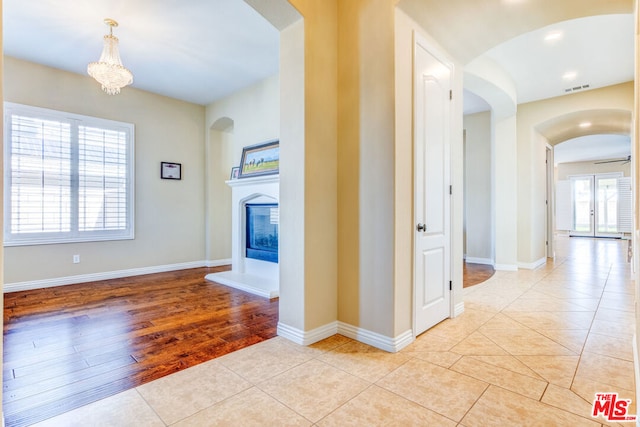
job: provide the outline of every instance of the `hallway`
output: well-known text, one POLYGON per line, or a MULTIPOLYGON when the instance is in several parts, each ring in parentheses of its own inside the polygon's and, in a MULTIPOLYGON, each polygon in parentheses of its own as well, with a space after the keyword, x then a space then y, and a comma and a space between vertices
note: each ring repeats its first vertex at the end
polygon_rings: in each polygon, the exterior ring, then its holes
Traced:
POLYGON ((42 426, 83 426, 87 425, 140 426, 268 425, 277 420, 278 425, 384 425, 391 421, 396 425, 480 426, 525 425, 599 426, 605 420, 590 417, 595 392, 617 392, 621 398, 633 399, 629 414, 636 414, 632 349, 634 297, 626 241, 560 237, 556 243, 557 259, 538 269, 513 272, 498 271, 488 282, 465 289, 465 311, 459 318, 446 320, 422 335, 415 342, 398 353, 390 354, 338 335, 305 348, 278 337, 204 363, 38 424, 42 426))

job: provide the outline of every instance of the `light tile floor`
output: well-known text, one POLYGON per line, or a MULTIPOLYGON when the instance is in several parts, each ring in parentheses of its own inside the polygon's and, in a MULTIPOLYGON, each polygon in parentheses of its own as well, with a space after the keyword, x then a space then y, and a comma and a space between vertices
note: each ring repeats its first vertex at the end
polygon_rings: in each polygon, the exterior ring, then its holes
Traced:
POLYGON ((626 258, 626 241, 559 238, 556 261, 534 271, 498 272, 487 282, 464 290, 465 312, 457 318, 443 321, 400 352, 393 355, 339 335, 305 348, 278 337, 42 422, 37 426, 261 426, 270 425, 365 426, 384 425, 407 426, 595 426, 610 423, 590 417, 594 393, 612 391, 634 401, 630 414, 636 414, 632 340, 634 329, 634 285, 626 258))

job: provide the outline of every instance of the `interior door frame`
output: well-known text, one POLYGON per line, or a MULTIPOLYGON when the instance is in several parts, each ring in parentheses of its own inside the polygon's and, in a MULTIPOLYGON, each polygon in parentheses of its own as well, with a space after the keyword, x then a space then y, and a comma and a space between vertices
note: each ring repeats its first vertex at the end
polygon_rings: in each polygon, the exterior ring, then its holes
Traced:
MULTIPOLYGON (((415 30, 413 33, 413 47, 414 54, 412 72, 412 103, 411 107, 412 115, 412 153, 414 169, 412 176, 412 181, 414 186, 413 193, 413 205, 412 220, 413 233, 412 280, 413 278, 412 291, 413 295, 412 302, 412 330, 414 338, 418 336, 417 295, 417 278, 415 260, 415 256, 418 246, 415 230, 417 222, 415 205, 416 195, 416 190, 415 186, 416 174, 415 166, 416 162, 416 139, 415 135, 416 127, 415 119, 416 113, 415 97, 416 85, 416 79, 415 52, 418 45, 422 45, 428 53, 448 67, 450 71, 450 81, 452 84, 455 74, 455 68, 453 63, 449 60, 423 36, 415 30)), ((450 190, 446 199, 449 204, 449 216, 448 220, 449 236, 449 242, 448 255, 449 259, 448 272, 450 282, 453 277, 453 212, 454 214, 452 197, 450 190)), ((453 129, 453 109, 450 104, 449 113, 449 119, 447 132, 448 136, 448 181, 451 188, 453 169, 451 151, 451 137, 453 129)), ((454 317, 455 307, 454 294, 451 287, 449 290, 449 297, 448 318, 454 317)))
POLYGON ((555 228, 555 191, 554 193, 555 186, 554 153, 553 146, 547 144, 546 151, 546 173, 547 177, 546 194, 546 231, 546 256, 549 258, 555 258, 555 236, 554 232, 555 228))

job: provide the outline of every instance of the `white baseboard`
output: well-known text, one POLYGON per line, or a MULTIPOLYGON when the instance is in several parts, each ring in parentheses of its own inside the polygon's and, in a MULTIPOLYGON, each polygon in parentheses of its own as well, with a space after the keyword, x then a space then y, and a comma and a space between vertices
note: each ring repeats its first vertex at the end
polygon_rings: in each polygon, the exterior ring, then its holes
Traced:
POLYGON ((230 257, 229 259, 211 260, 206 261, 205 266, 206 267, 217 267, 221 266, 230 265, 232 264, 232 260, 230 257))
POLYGON ((218 261, 197 261, 164 265, 137 268, 105 272, 86 274, 47 279, 10 283, 5 283, 3 289, 3 293, 44 288, 97 281, 149 274, 209 266, 214 266, 227 265, 226 260, 218 261))
POLYGON ((464 302, 459 302, 461 303, 456 304, 454 308, 454 312, 453 317, 457 317, 463 313, 464 311, 464 302))
POLYGON ((487 258, 467 257, 466 256, 465 261, 468 263, 477 264, 490 265, 494 266, 494 261, 491 259, 487 258))
POLYGON ((392 338, 361 328, 350 325, 340 321, 338 327, 338 332, 343 335, 356 340, 370 345, 385 351, 393 353, 397 352, 410 344, 415 340, 412 330, 408 330, 396 337, 392 338))
POLYGON ((413 342, 415 338, 412 331, 408 330, 396 337, 392 338, 338 321, 336 321, 310 331, 303 331, 278 322, 277 334, 281 336, 301 345, 309 345, 336 334, 340 334, 388 352, 396 353, 413 342))
POLYGON ((277 330, 277 334, 297 344, 306 346, 325 339, 338 333, 338 322, 336 321, 331 323, 307 332, 298 329, 282 323, 278 321, 277 330))
POLYGON ((532 270, 537 268, 546 264, 548 258, 544 257, 532 263, 518 263, 518 267, 520 268, 532 270))
POLYGON ((498 271, 517 271, 518 269, 518 265, 506 264, 494 264, 494 269, 498 271))

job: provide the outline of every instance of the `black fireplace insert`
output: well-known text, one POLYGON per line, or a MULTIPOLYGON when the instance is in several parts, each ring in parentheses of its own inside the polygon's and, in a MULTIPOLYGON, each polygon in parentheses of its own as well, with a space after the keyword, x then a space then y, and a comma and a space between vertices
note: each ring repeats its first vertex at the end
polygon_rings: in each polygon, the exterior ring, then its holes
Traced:
POLYGON ((246 257, 259 260, 278 263, 278 235, 279 213, 278 204, 246 204, 246 257))

